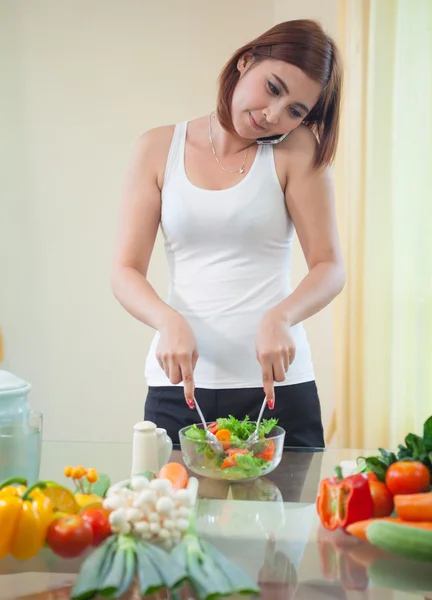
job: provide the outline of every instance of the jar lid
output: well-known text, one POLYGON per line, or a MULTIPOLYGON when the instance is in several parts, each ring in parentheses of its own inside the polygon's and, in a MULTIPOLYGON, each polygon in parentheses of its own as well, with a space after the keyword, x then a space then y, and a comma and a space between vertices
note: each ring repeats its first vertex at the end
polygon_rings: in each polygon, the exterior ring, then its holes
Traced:
POLYGON ((136 423, 134 426, 134 430, 137 431, 148 431, 155 430, 156 428, 156 424, 150 421, 143 421, 136 423))
POLYGON ((23 393, 30 390, 31 386, 29 383, 13 374, 4 370, 0 370, 0 395, 7 395, 12 394, 14 395, 23 393))

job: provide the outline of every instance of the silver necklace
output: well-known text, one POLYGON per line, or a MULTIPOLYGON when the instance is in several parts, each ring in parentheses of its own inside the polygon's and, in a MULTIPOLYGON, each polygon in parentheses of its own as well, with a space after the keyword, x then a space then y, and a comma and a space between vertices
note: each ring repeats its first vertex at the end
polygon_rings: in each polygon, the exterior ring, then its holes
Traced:
POLYGON ((248 155, 249 148, 247 148, 243 162, 242 167, 241 165, 240 169, 232 170, 225 168, 220 162, 218 157, 217 156, 213 141, 212 135, 211 120, 212 115, 210 113, 209 122, 209 140, 211 145, 212 151, 217 162, 221 168, 225 171, 232 173, 237 173, 243 174, 245 169, 244 170, 245 165, 248 155))

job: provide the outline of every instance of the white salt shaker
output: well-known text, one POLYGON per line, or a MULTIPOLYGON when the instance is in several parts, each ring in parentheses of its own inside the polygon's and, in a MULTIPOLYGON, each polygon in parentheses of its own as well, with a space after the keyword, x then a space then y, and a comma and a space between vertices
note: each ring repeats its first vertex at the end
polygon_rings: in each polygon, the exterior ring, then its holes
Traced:
POLYGON ((159 469, 158 444, 158 438, 156 433, 157 425, 150 421, 142 421, 134 425, 131 476, 137 475, 147 470, 157 475, 159 469))

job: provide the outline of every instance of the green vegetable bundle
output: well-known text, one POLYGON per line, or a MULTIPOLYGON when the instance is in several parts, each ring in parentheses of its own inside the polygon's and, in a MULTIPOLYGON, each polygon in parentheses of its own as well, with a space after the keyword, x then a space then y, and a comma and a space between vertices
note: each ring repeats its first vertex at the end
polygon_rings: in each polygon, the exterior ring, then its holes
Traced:
POLYGON ((405 444, 399 444, 397 452, 392 452, 379 447, 380 456, 360 457, 358 459, 359 466, 355 472, 370 471, 374 472, 380 481, 384 482, 386 473, 390 465, 396 462, 409 460, 422 462, 429 470, 432 476, 432 416, 425 421, 423 428, 423 437, 410 432, 405 438, 405 444))
POLYGON ((258 594, 260 589, 240 568, 229 560, 207 541, 201 540, 192 524, 180 543, 169 553, 154 545, 129 535, 117 534, 112 536, 87 557, 83 564, 71 594, 71 600, 90 600, 100 595, 111 598, 118 598, 128 590, 136 579, 142 596, 151 595, 162 589, 168 589, 174 594, 187 580, 200 600, 208 600, 237 593, 258 594))

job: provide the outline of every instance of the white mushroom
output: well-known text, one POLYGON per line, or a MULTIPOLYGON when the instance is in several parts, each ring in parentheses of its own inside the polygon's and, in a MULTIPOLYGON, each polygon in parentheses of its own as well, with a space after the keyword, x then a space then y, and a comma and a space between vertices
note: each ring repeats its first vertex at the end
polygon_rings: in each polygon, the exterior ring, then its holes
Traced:
POLYGON ((168 530, 172 530, 175 529, 176 525, 175 521, 172 519, 165 519, 163 522, 163 527, 168 530))
POLYGON ((189 508, 185 506, 182 506, 177 509, 177 516, 180 518, 185 519, 189 519, 189 517, 191 512, 190 508, 189 508))
POLYGON ((154 505, 156 503, 157 499, 157 495, 155 491, 150 489, 149 489, 142 491, 139 496, 137 501, 134 503, 139 505, 145 503, 154 505))
POLYGON ((160 523, 153 522, 151 522, 149 526, 150 532, 154 534, 159 534, 161 528, 159 524, 160 523))
POLYGON ((158 513, 157 512, 153 512, 148 515, 148 521, 151 523, 159 523, 160 519, 160 517, 158 513))
POLYGON ((162 496, 157 500, 156 505, 156 509, 158 513, 163 515, 170 516, 172 513, 174 509, 174 503, 171 498, 164 496, 162 496))
POLYGON ((189 522, 185 519, 178 518, 176 521, 176 526, 180 531, 184 531, 188 529, 189 525, 189 522))
POLYGON ((143 512, 136 508, 127 508, 126 511, 126 520, 131 523, 139 521, 143 518, 143 512))
POLYGON ((127 501, 126 500, 123 496, 119 495, 114 495, 108 497, 103 500, 103 507, 108 510, 115 510, 126 506, 127 505, 127 501))
POLYGON ((110 514, 108 518, 110 523, 112 527, 119 527, 126 523, 126 513, 125 509, 121 508, 119 508, 110 513, 110 514))
POLYGON ((159 493, 162 493, 163 495, 170 496, 172 493, 172 485, 170 481, 165 479, 161 479, 155 478, 157 479, 153 479, 150 483, 150 488, 154 490, 159 493))
POLYGON ((159 538, 163 540, 166 540, 171 538, 171 532, 169 531, 165 528, 161 528, 158 535, 159 535, 159 538))
POLYGON ((150 527, 148 522, 146 521, 141 521, 134 523, 134 530, 141 535, 150 531, 150 527))
POLYGON ((149 488, 150 483, 148 479, 144 476, 137 476, 133 478, 132 479, 131 484, 131 488, 136 491, 141 491, 149 488))

